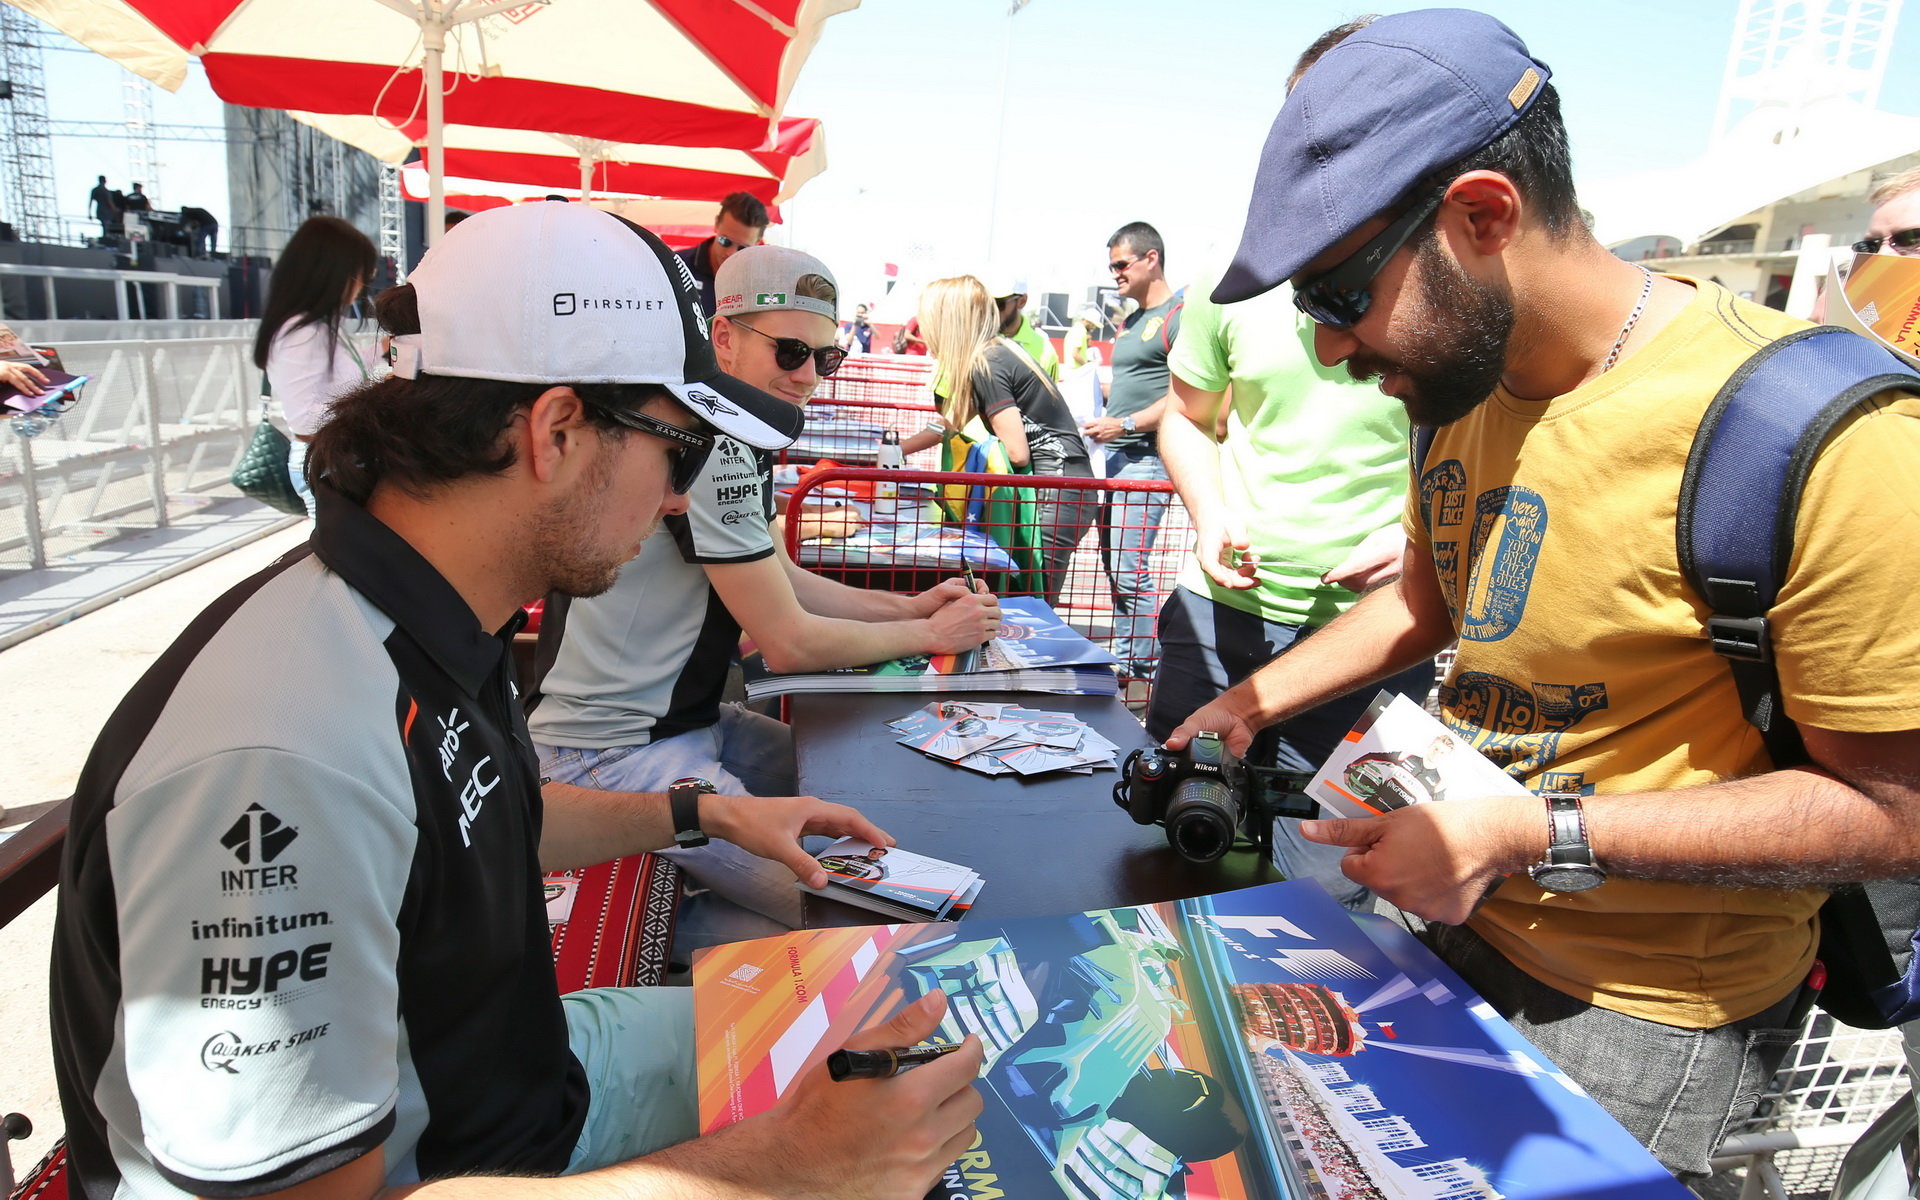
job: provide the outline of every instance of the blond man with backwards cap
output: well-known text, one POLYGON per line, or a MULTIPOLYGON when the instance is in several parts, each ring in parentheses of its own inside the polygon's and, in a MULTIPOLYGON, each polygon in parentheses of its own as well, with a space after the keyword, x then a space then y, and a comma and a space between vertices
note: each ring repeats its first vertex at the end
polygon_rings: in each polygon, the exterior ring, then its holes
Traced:
MULTIPOLYGON (((557 996, 540 873, 670 845, 686 816, 661 794, 608 792, 538 779, 507 654, 522 604, 554 588, 588 596, 607 587, 662 515, 675 516, 717 437, 771 449, 789 443, 801 425, 793 407, 720 372, 703 336, 693 293, 666 247, 644 231, 584 205, 534 204, 479 214, 452 230, 380 309, 401 347, 397 376, 342 397, 312 443, 317 519, 314 539, 214 602, 132 690, 110 719, 76 789, 53 946, 53 1037, 76 1196, 172 1200, 201 1196, 360 1200, 425 1192, 450 1197, 921 1195, 974 1135, 976 1046, 895 1080, 835 1084, 811 1073, 773 1111, 698 1140, 690 996, 686 989, 597 989, 557 996)), ((696 827, 825 881, 798 843, 810 832, 890 840, 852 809, 807 798, 744 800, 705 795, 689 810, 696 827)), ((914 1006, 855 1040, 866 1046, 913 1045, 937 1027, 939 1002, 914 1006)))
MULTIPOLYGON (((772 534, 771 458, 738 439, 721 439, 685 514, 667 517, 665 536, 649 542, 606 594, 574 605, 541 633, 553 661, 530 721, 545 776, 615 789, 658 789, 687 778, 725 793, 780 796, 795 790, 790 729, 783 723, 720 701, 727 671, 743 630, 776 672, 823 670, 916 654, 960 652, 978 645, 998 629, 998 602, 955 578, 913 597, 851 588, 798 567, 772 534)), ((724 369, 799 410, 846 355, 836 344, 838 293, 832 274, 820 260, 789 247, 760 246, 743 249, 722 263, 716 276, 712 351, 724 369)), ((683 946, 758 936, 798 926, 801 900, 788 872, 729 846, 671 852, 702 889, 682 910, 683 946)))
POLYGON ((1817 914, 1831 883, 1911 876, 1920 860, 1920 635, 1911 582, 1920 572, 1920 511, 1910 499, 1920 468, 1920 398, 1887 391, 1840 423, 1810 467, 1785 584, 1768 616, 1784 712, 1804 741, 1806 762, 1772 762, 1678 564, 1676 503, 1696 428, 1714 398, 1752 354, 1806 324, 1732 296, 1709 281, 1653 275, 1606 252, 1580 216, 1557 92, 1517 34, 1481 12, 1437 9, 1394 14, 1333 29, 1312 47, 1264 146, 1240 249, 1212 297, 1231 304, 1290 281, 1322 362, 1374 380, 1432 434, 1403 517, 1409 543, 1402 575, 1187 718, 1168 742, 1213 729, 1241 753, 1257 731, 1460 642, 1439 700, 1449 728, 1542 795, 1455 798, 1367 819, 1306 822, 1308 839, 1345 848, 1344 874, 1422 920, 1435 951, 1680 1176, 1703 1175, 1726 1130, 1744 1119, 1797 1034, 1816 987, 1817 914))

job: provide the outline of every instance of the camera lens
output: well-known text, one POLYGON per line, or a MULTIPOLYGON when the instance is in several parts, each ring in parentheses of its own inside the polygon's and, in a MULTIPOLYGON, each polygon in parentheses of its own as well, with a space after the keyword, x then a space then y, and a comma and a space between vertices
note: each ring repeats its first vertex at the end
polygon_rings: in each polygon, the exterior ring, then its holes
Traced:
POLYGON ((1163 818, 1169 842, 1183 857, 1196 862, 1211 862, 1221 857, 1232 847, 1242 813, 1235 794, 1225 784, 1214 778, 1190 778, 1178 784, 1163 818))

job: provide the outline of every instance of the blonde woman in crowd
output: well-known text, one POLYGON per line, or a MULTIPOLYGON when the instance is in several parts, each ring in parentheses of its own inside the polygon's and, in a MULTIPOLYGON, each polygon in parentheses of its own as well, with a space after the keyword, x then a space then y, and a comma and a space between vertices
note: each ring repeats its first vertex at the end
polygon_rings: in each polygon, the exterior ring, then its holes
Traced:
MULTIPOLYGON (((998 334, 999 313, 985 286, 973 276, 934 280, 921 295, 917 321, 937 364, 936 393, 944 429, 998 437, 1016 471, 1049 476, 1091 477, 1093 472, 1077 423, 1055 384, 1023 348, 998 334)), ((1043 556, 1044 594, 1049 603, 1057 602, 1073 549, 1092 525, 1098 510, 1098 496, 1070 489, 1040 489, 1036 516, 1043 556)), ((944 433, 931 427, 905 442, 907 453, 936 444, 944 433)))

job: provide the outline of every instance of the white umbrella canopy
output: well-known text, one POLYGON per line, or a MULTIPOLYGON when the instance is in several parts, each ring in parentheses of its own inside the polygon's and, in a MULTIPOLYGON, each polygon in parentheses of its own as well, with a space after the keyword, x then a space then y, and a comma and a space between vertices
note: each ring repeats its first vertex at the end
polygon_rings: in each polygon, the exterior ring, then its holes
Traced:
MULTIPOLYGON (((446 177, 522 185, 548 192, 578 187, 582 198, 601 193, 710 201, 743 190, 770 204, 784 202, 826 167, 825 139, 817 119, 782 118, 776 138, 757 150, 648 145, 519 130, 449 124, 443 132, 446 177)), ((425 127, 417 122, 405 129, 395 129, 382 119, 294 112, 293 117, 389 163, 404 164, 425 141, 425 127)))
MULTIPOLYGON (((600 194, 588 203, 649 229, 676 251, 698 243, 711 235, 715 211, 714 202, 600 194)), ((450 176, 445 181, 448 206, 473 212, 519 203, 534 202, 546 200, 554 189, 467 179, 450 176)), ((402 195, 411 200, 425 200, 427 187, 426 171, 416 163, 401 167, 400 176, 402 195)), ((776 222, 781 219, 776 205, 768 210, 776 222)))
MULTIPOLYGON (((444 176, 439 136, 448 124, 551 130, 612 142, 756 149, 765 142, 827 17, 857 7, 860 0, 238 0, 11 0, 90 48, 169 88, 180 86, 187 57, 199 57, 215 92, 232 104, 326 114, 379 116, 397 127, 424 120, 430 177, 444 176)), ((430 239, 441 227, 440 188, 434 186, 428 225, 430 239)))

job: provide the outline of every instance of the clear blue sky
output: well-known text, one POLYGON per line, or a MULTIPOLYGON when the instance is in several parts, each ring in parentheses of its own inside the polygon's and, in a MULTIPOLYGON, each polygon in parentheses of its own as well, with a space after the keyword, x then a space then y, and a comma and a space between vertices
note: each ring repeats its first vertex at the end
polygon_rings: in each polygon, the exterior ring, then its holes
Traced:
MULTIPOLYGON (((1319 32, 1361 13, 1419 7, 1262 0, 1036 0, 1009 21, 1006 0, 867 0, 861 9, 832 18, 790 102, 789 111, 826 119, 832 167, 790 206, 796 243, 820 249, 856 292, 868 287, 883 259, 902 263, 907 277, 989 269, 987 227, 1000 67, 1005 36, 1011 31, 1007 132, 993 257, 1032 276, 1032 284, 1078 288, 1103 277, 1105 237, 1127 220, 1148 219, 1168 238, 1170 273, 1179 279, 1232 248, 1238 237, 1256 159, 1295 57, 1319 32)), ((1491 0, 1476 6, 1508 23, 1553 70, 1567 116, 1579 178, 1597 180, 1691 160, 1707 145, 1738 0, 1620 0, 1599 6, 1542 0, 1491 0)), ((1881 107, 1920 115, 1920 72, 1889 70, 1881 107)), ((1895 38, 1894 62, 1920 58, 1920 17, 1910 16, 1895 38)))
MULTIPOLYGON (((1253 168, 1294 57, 1319 31, 1362 12, 1414 7, 1269 0, 1035 0, 1009 21, 1006 0, 866 0, 863 8, 832 18, 794 93, 788 111, 825 119, 831 167, 788 207, 790 227, 775 236, 823 254, 856 294, 878 289, 882 262, 899 262, 909 277, 1006 267, 1029 274, 1033 287, 1079 288, 1103 277, 1105 236, 1126 220, 1145 219, 1159 225, 1169 242, 1170 272, 1180 280, 1236 242, 1253 168), (1003 55, 1009 37, 1004 155, 991 257, 988 229, 1003 55)), ((1706 146, 1739 0, 1618 0, 1606 5, 1577 5, 1561 0, 1488 0, 1478 6, 1507 22, 1553 70, 1568 119, 1579 178, 1592 181, 1690 160, 1706 146)), ((87 54, 48 53, 48 82, 55 115, 78 119, 122 119, 120 69, 87 54)), ((220 148, 162 141, 157 189, 163 207, 196 202, 226 218, 220 148)), ((56 146, 62 211, 79 216, 95 173, 126 181, 126 152, 119 142, 63 139, 56 146)), ((155 92, 160 122, 218 124, 220 107, 197 76, 181 96, 155 92)), ((1881 107, 1920 116, 1920 71, 1889 70, 1881 107)), ((1920 18, 1910 15, 1894 41, 1894 62, 1920 60, 1920 18)))

